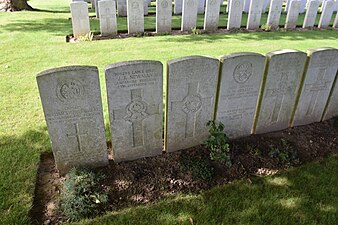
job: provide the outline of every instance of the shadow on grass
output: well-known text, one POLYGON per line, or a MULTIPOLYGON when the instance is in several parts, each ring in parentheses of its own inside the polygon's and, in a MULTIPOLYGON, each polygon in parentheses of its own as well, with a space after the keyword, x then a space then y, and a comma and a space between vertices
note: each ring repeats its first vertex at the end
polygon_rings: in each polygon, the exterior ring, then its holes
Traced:
POLYGON ((274 176, 262 178, 259 177, 253 178, 251 182, 245 181, 219 187, 198 195, 187 195, 174 198, 169 198, 157 204, 153 205, 130 208, 117 212, 113 212, 104 216, 91 220, 81 221, 80 224, 335 224, 338 220, 338 206, 337 201, 338 191, 337 186, 338 182, 338 178, 335 171, 338 171, 338 157, 335 156, 323 161, 309 164, 274 176))
POLYGON ((40 154, 43 152, 51 151, 49 139, 46 126, 28 131, 22 135, 0 136, 0 207, 0 224, 29 224, 30 219, 28 213, 31 208, 34 189, 35 187, 35 180, 40 154))

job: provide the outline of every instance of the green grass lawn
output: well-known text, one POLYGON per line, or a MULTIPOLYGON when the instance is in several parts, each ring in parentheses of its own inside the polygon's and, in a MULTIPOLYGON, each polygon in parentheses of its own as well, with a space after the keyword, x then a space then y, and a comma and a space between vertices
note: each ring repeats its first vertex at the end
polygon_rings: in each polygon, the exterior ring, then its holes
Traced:
MULTIPOLYGON (((104 80, 104 65, 127 60, 147 59, 158 60, 165 64, 167 60, 190 55, 205 55, 217 57, 224 54, 243 51, 256 52, 264 54, 270 51, 286 48, 296 49, 304 51, 309 48, 320 47, 333 47, 338 48, 338 31, 329 30, 301 32, 250 33, 200 35, 166 36, 120 39, 77 43, 73 44, 65 42, 65 35, 72 33, 69 9, 69 0, 30 0, 29 4, 42 11, 30 12, 0 13, 0 172, 0 224, 26 224, 29 220, 28 213, 32 204, 35 179, 40 153, 51 151, 45 122, 37 88, 35 77, 38 72, 50 68, 71 65, 93 65, 99 67, 106 127, 108 124, 108 116, 104 80)), ((117 218, 122 222, 128 219, 137 219, 139 215, 144 214, 140 221, 155 220, 179 223, 179 218, 185 218, 190 215, 204 223, 210 219, 214 219, 215 223, 222 221, 221 212, 227 209, 235 223, 249 223, 249 218, 261 219, 257 224, 267 221, 267 217, 271 217, 272 223, 278 223, 277 218, 290 219, 286 215, 289 209, 282 210, 282 206, 276 207, 276 212, 272 213, 271 205, 275 195, 279 196, 278 188, 273 188, 266 194, 266 186, 262 184, 272 178, 258 179, 255 191, 264 195, 272 194, 269 198, 270 203, 265 205, 264 201, 245 192, 251 190, 244 184, 228 187, 221 187, 207 194, 199 196, 184 196, 172 201, 176 203, 175 208, 170 209, 170 201, 153 206, 127 210, 115 213, 102 219, 117 218), (234 195, 242 190, 247 198, 241 198, 230 204, 227 199, 226 195, 234 195), (220 203, 216 204, 216 197, 208 205, 204 198, 211 198, 220 192, 225 193, 220 203), (250 205, 254 206, 256 201, 262 204, 261 208, 248 208, 240 213, 243 217, 236 216, 236 211, 250 205), (199 207, 206 208, 198 218, 196 213, 201 211, 199 207), (276 214, 285 216, 274 218, 276 214), (168 214, 160 212, 168 210, 168 214), (234 187, 234 192, 228 192, 234 187)), ((333 171, 337 171, 337 157, 312 167, 328 172, 325 177, 314 175, 316 183, 309 187, 317 197, 310 195, 301 196, 297 205, 300 221, 316 224, 317 207, 320 203, 321 197, 325 197, 323 207, 328 210, 327 214, 333 215, 329 206, 338 205, 336 200, 337 194, 332 181, 337 187, 337 180, 332 180, 333 171), (331 164, 332 170, 326 170, 326 164, 331 164), (327 179, 331 180, 331 186, 324 182, 327 179), (301 213, 302 209, 307 212, 301 213), (323 196, 319 197, 321 191, 323 196)), ((154 27, 154 17, 146 18, 146 27, 150 28, 154 27)), ((97 20, 91 21, 93 31, 99 31, 97 20)), ((310 191, 306 186, 299 185, 298 193, 310 191)), ((287 199, 295 193, 283 189, 287 199)), ((179 27, 179 18, 176 17, 174 24, 179 27)), ((294 174, 296 182, 296 173, 302 173, 303 169, 299 169, 294 174)), ((120 30, 126 29, 125 25, 121 24, 120 30)), ((328 216, 326 222, 329 223, 332 218, 328 216)), ((337 208, 332 209, 337 213, 337 208)), ((109 134, 107 128, 107 139, 109 134)))

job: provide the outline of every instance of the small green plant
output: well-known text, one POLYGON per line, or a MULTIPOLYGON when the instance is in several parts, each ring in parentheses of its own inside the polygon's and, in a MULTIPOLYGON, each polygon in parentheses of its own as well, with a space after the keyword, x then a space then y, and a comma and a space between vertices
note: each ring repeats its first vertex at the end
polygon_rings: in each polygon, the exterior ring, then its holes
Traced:
POLYGON ((210 151, 210 156, 211 160, 219 161, 223 163, 229 167, 232 165, 230 157, 230 148, 228 143, 229 139, 228 138, 224 132, 224 126, 222 123, 216 124, 215 121, 210 121, 206 124, 209 128, 209 137, 206 142, 206 146, 210 151))
POLYGON ((287 140, 283 139, 281 139, 281 146, 277 147, 275 146, 271 146, 271 148, 269 152, 269 156, 272 158, 277 159, 278 163, 281 164, 291 165, 295 165, 300 163, 298 155, 295 149, 287 140))
POLYGON ((92 217, 103 212, 105 208, 108 201, 108 195, 102 191, 102 189, 99 184, 99 181, 103 179, 103 175, 97 174, 87 170, 78 170, 74 168, 67 175, 68 177, 64 184, 61 194, 60 202, 61 206, 61 210, 64 215, 68 217, 72 220, 78 220, 82 218, 92 217))
POLYGON ((193 27, 192 26, 191 31, 193 35, 198 35, 202 34, 202 31, 199 29, 195 27, 193 27))
POLYGON ((262 30, 267 31, 271 31, 272 30, 272 26, 267 24, 263 24, 261 27, 262 30))
POLYGON ((92 41, 93 40, 93 36, 94 36, 92 32, 90 32, 86 34, 78 37, 77 40, 80 41, 92 41))
POLYGON ((206 158, 205 155, 192 155, 185 153, 183 153, 180 160, 182 164, 184 169, 190 171, 193 177, 199 179, 206 181, 211 181, 212 178, 214 174, 214 168, 209 164, 209 160, 207 156, 206 158))

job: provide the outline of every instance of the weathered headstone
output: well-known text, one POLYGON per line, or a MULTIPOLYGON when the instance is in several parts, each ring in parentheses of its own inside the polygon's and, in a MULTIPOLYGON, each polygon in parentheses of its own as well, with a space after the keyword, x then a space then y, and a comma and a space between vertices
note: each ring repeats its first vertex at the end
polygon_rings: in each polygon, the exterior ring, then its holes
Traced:
POLYGON ((182 14, 182 8, 183 0, 174 0, 174 13, 175 15, 182 14))
POLYGON ((244 0, 243 12, 248 13, 249 13, 250 6, 251 0, 244 0))
POLYGON ((265 58, 263 55, 252 53, 233 53, 235 54, 226 55, 221 58, 222 68, 220 78, 220 87, 216 121, 222 122, 225 126, 225 133, 231 138, 246 136, 251 134, 256 107, 263 73, 265 58))
POLYGON ((164 32, 171 32, 172 18, 172 1, 170 0, 157 0, 156 9, 156 31, 157 33, 164 32))
POLYGON ((330 98, 328 100, 327 106, 323 116, 323 120, 327 120, 338 116, 338 83, 337 79, 338 75, 336 75, 336 79, 335 84, 331 92, 330 98))
POLYGON ((318 28, 327 28, 329 26, 332 16, 333 12, 334 2, 329 0, 330 1, 326 1, 322 4, 324 4, 321 16, 319 21, 318 28))
POLYGON ((148 0, 143 0, 144 4, 143 3, 144 9, 144 16, 148 15, 148 0))
POLYGON ((198 56, 194 56, 168 61, 167 87, 166 122, 166 126, 165 141, 166 151, 170 152, 195 146, 203 143, 209 135, 208 131, 207 122, 213 119, 214 107, 216 95, 216 90, 219 66, 219 61, 213 58, 198 56))
POLYGON ((298 12, 303 13, 305 12, 305 10, 308 0, 299 0, 301 1, 300 7, 300 11, 298 12))
POLYGON ((198 4, 197 0, 183 0, 182 15, 182 19, 181 30, 184 31, 189 31, 193 28, 196 27, 197 17, 197 8, 198 4))
POLYGON ((336 14, 333 26, 333 28, 338 28, 338 11, 337 14, 336 14))
POLYGON ((88 7, 87 3, 83 2, 73 2, 70 4, 70 8, 72 17, 72 23, 73 33, 74 37, 77 37, 88 34, 90 31, 89 15, 88 11, 88 7))
POLYGON ((128 34, 131 34, 140 32, 144 32, 144 13, 143 0, 142 1, 136 0, 127 0, 127 12, 128 30, 128 34))
POLYGON ((98 5, 98 2, 102 0, 94 0, 95 9, 96 17, 97 18, 99 18, 100 17, 98 5))
POLYGON ((258 29, 260 25, 260 22, 262 13, 262 9, 263 1, 265 0, 251 0, 250 8, 248 16, 247 27, 247 29, 258 29))
POLYGON ((198 0, 198 11, 197 9, 198 14, 204 14, 205 10, 205 8, 206 0, 198 0))
POLYGON ((116 6, 115 1, 111 0, 101 0, 100 2, 99 0, 98 6, 100 14, 100 28, 101 34, 102 36, 113 35, 117 34, 116 12, 116 6))
POLYGON ((282 9, 283 1, 284 0, 271 0, 271 2, 268 16, 267 23, 268 27, 272 28, 276 29, 275 28, 279 27, 279 22, 282 9))
POLYGON ((217 30, 219 22, 220 6, 218 3, 219 0, 206 0, 206 9, 204 21, 204 30, 208 31, 212 31, 217 30))
POLYGON ((140 158, 153 156, 161 154, 163 146, 162 139, 163 128, 162 120, 163 84, 162 80, 163 74, 163 67, 161 62, 157 61, 148 61, 132 61, 113 64, 106 67, 106 79, 109 113, 111 128, 113 152, 114 161, 118 162, 140 158))
POLYGON ((119 17, 123 17, 127 16, 127 1, 125 0, 117 0, 118 14, 119 17))
POLYGON ((287 14, 285 28, 288 29, 295 29, 297 24, 299 13, 300 1, 296 0, 292 0, 290 4, 290 9, 289 9, 287 14))
POLYGON ((303 28, 313 27, 314 26, 317 14, 320 2, 320 1, 315 0, 311 0, 308 5, 308 7, 305 16, 303 24, 303 28))
POLYGON ((48 70, 37 75, 37 81, 45 117, 52 146, 53 152, 57 167, 61 174, 65 174, 73 167, 93 167, 106 166, 108 162, 102 107, 101 94, 97 67, 83 66, 74 66, 72 67, 66 67, 48 70))
POLYGON ((287 128, 290 122, 293 108, 294 107, 303 73, 305 64, 307 57, 306 53, 293 50, 282 50, 268 53, 267 56, 268 67, 266 68, 264 80, 265 85, 261 87, 259 103, 259 106, 256 112, 255 119, 255 133, 264 133, 281 130, 287 128))
POLYGON ((296 111, 294 117, 293 126, 306 125, 315 122, 319 122, 322 116, 335 78, 337 73, 338 65, 338 50, 331 48, 321 48, 317 49, 312 49, 308 50, 308 55, 310 58, 308 64, 307 70, 301 93, 296 111))
POLYGON ((241 24, 242 16, 242 12, 243 8, 244 0, 231 0, 230 5, 229 12, 228 16, 227 29, 236 28, 240 28, 241 24))

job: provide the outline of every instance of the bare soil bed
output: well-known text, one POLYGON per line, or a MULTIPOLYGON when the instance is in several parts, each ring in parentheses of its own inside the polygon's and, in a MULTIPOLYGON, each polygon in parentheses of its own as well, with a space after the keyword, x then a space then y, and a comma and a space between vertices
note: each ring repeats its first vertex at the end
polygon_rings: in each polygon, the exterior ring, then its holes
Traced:
MULTIPOLYGON (((168 154, 164 153, 160 156, 115 164, 111 159, 109 167, 98 169, 106 176, 101 185, 109 193, 109 205, 107 210, 117 210, 136 205, 154 203, 167 196, 182 193, 197 193, 211 188, 215 186, 225 184, 240 179, 248 179, 252 176, 262 176, 274 174, 291 166, 295 166, 309 162, 319 160, 331 155, 338 153, 338 119, 332 119, 323 122, 292 128, 277 132, 240 138, 230 141, 232 166, 229 168, 222 164, 210 160, 208 151, 204 146, 200 146, 168 154)), ((61 177, 55 167, 52 153, 41 154, 41 161, 38 169, 35 194, 31 216, 33 223, 42 224, 57 224, 68 220, 58 210, 60 193, 65 177, 61 177)))

